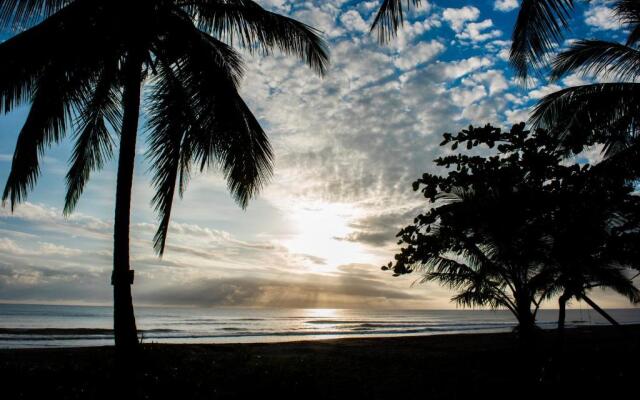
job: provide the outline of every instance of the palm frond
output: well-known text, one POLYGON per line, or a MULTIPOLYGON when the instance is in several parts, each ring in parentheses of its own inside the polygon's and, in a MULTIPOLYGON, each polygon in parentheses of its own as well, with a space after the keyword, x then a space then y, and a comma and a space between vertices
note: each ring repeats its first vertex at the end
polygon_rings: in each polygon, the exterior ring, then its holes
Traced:
POLYGON ((114 28, 108 21, 101 25, 92 22, 96 17, 99 8, 93 2, 77 0, 41 23, 0 43, 0 97, 0 112, 7 113, 13 109, 31 100, 37 83, 43 71, 53 64, 72 70, 79 68, 98 70, 102 64, 106 54, 110 54, 115 45, 113 32, 106 33, 105 29, 114 28))
POLYGON ((640 51, 629 46, 611 42, 596 40, 583 40, 573 43, 568 50, 562 52, 553 60, 551 78, 556 80, 566 74, 574 71, 578 71, 584 75, 597 75, 611 77, 623 81, 636 79, 640 73, 640 51))
POLYGON ((160 225, 154 240, 156 251, 162 254, 166 240, 172 203, 178 180, 180 194, 184 191, 190 174, 191 164, 197 164, 202 172, 207 167, 219 167, 223 171, 230 191, 243 209, 271 175, 271 150, 266 135, 237 92, 237 84, 242 71, 242 64, 236 52, 230 47, 215 38, 210 37, 184 21, 174 20, 172 29, 154 46, 159 62, 159 81, 149 104, 152 117, 149 125, 151 132, 150 153, 155 172, 154 179, 156 194, 153 199, 154 205, 160 216, 160 225))
POLYGON ((574 146, 578 146, 578 151, 590 138, 592 144, 596 139, 605 143, 608 149, 616 149, 617 144, 627 145, 629 140, 637 134, 638 126, 637 116, 640 115, 640 83, 600 83, 567 88, 546 96, 536 105, 530 120, 533 126, 552 129, 554 133, 561 138, 564 146, 570 149, 574 146))
POLYGON ((251 50, 259 49, 268 54, 275 48, 285 53, 296 56, 303 60, 317 73, 322 76, 326 73, 329 61, 328 49, 326 44, 317 30, 294 19, 266 10, 256 3, 249 0, 230 0, 223 2, 216 0, 197 0, 193 1, 185 1, 183 6, 187 13, 197 20, 199 28, 204 31, 212 34, 223 40, 228 40, 232 43, 237 41, 239 45, 251 50))
POLYGON ((219 166, 225 175, 229 189, 236 200, 244 209, 250 200, 266 182, 272 173, 272 151, 266 134, 238 93, 233 79, 223 80, 219 76, 229 76, 227 65, 220 63, 220 52, 231 54, 232 50, 223 43, 201 34, 192 37, 193 46, 189 48, 189 54, 182 61, 176 74, 194 100, 195 113, 198 117, 198 135, 190 135, 184 142, 202 170, 210 166, 219 166), (222 71, 218 75, 211 71, 222 71))
POLYGON ((115 65, 111 68, 105 68, 95 85, 90 88, 80 109, 76 124, 77 125, 75 143, 70 162, 71 166, 66 176, 67 188, 65 199, 64 214, 68 215, 72 213, 87 182, 92 171, 102 168, 105 162, 113 156, 113 140, 106 123, 108 122, 114 129, 120 127, 121 115, 121 110, 119 106, 119 92, 116 85, 116 76, 115 65))
POLYGON ((200 159, 201 170, 209 165, 219 165, 223 172, 230 192, 241 207, 246 208, 250 199, 254 197, 270 178, 272 174, 272 151, 268 138, 257 120, 235 89, 227 85, 216 89, 218 99, 222 98, 226 99, 224 103, 217 102, 210 105, 209 114, 202 123, 203 132, 207 132, 206 136, 195 140, 195 156, 200 159), (213 156, 218 161, 214 162, 213 156))
POLYGON ((630 32, 627 39, 626 44, 630 46, 635 45, 640 39, 640 4, 634 0, 616 0, 613 4, 614 14, 620 18, 621 22, 629 27, 630 32))
POLYGON ((148 122, 149 136, 149 148, 147 153, 153 172, 152 183, 156 191, 152 199, 152 203, 159 216, 160 221, 158 229, 154 237, 154 248, 159 255, 163 254, 168 233, 170 218, 178 174, 181 166, 181 150, 183 138, 186 132, 192 129, 195 121, 188 119, 189 113, 187 109, 191 104, 188 95, 169 66, 161 62, 158 66, 158 74, 153 83, 153 89, 148 103, 152 105, 148 122))
POLYGON ((515 313, 515 310, 512 303, 505 298, 501 292, 490 285, 477 282, 481 285, 472 284, 463 291, 452 297, 452 301, 453 301, 465 307, 488 306, 492 308, 505 307, 515 313))
POLYGON ((52 18, 37 26, 15 36, 0 44, 0 77, 0 109, 6 114, 14 108, 30 100, 38 79, 44 69, 56 56, 57 44, 62 37, 57 25, 68 18, 64 16, 52 17, 52 18))
MULTIPOLYGON (((372 24, 371 31, 376 30, 377 28, 378 39, 380 43, 386 43, 396 36, 398 31, 404 22, 404 14, 402 0, 383 0, 381 5, 372 24)), ((412 5, 416 7, 420 6, 422 0, 406 0, 407 6, 412 5)))
POLYGON ((59 141, 66 134, 66 125, 71 115, 73 105, 79 95, 80 85, 71 84, 64 72, 50 68, 38 79, 32 105, 24 125, 19 134, 8 179, 3 194, 3 203, 9 198, 12 209, 26 198, 28 191, 32 189, 36 182, 39 174, 39 157, 48 146, 59 141))
POLYGON ((117 59, 122 37, 107 34, 106 30, 114 27, 109 20, 102 20, 102 24, 95 23, 100 9, 92 1, 76 0, 36 26, 0 44, 0 56, 5 57, 0 65, 0 104, 4 112, 11 111, 16 105, 32 100, 31 108, 24 125, 19 135, 11 169, 3 195, 3 201, 10 199, 12 209, 19 202, 25 199, 28 191, 33 187, 39 174, 39 158, 47 147, 61 139, 66 133, 66 128, 73 110, 82 110, 89 89, 108 59, 117 59))
POLYGON ((7 28, 19 27, 23 28, 50 16, 76 0, 3 0, 0 3, 0 29, 7 28))
POLYGON ((626 276, 623 269, 610 266, 607 267, 594 269, 591 273, 591 277, 593 282, 600 286, 611 289, 627 298, 632 303, 640 303, 640 290, 634 285, 633 281, 626 276))
POLYGON ((519 77, 524 79, 530 74, 531 68, 535 69, 544 63, 547 55, 563 39, 563 30, 568 27, 568 22, 574 7, 574 0, 522 0, 520 8, 512 36, 512 45, 510 53, 510 61, 519 77))
POLYGON ((239 86, 244 73, 244 65, 241 57, 232 47, 209 35, 196 29, 190 15, 179 10, 165 15, 161 24, 166 29, 158 37, 152 49, 162 61, 167 66, 180 64, 184 66, 184 62, 192 53, 201 58, 207 56, 216 67, 212 74, 222 74, 221 79, 232 82, 235 87, 239 86))
POLYGON ((430 258, 423 263, 415 266, 415 271, 425 271, 423 283, 424 282, 436 280, 452 288, 457 288, 464 284, 476 274, 475 270, 466 264, 440 255, 437 255, 430 258))
POLYGON ((625 43, 629 46, 633 46, 637 44, 640 39, 640 24, 635 24, 630 30, 629 34, 625 43))
MULTIPOLYGON (((637 162, 640 158, 640 142, 637 140, 620 150, 610 155, 605 159, 597 164, 593 168, 593 176, 610 177, 614 176, 621 177, 625 177, 630 180, 635 180, 640 174, 640 163, 637 162)), ((631 247, 636 248, 636 243, 631 247)), ((631 229, 636 229, 635 227, 631 229)))

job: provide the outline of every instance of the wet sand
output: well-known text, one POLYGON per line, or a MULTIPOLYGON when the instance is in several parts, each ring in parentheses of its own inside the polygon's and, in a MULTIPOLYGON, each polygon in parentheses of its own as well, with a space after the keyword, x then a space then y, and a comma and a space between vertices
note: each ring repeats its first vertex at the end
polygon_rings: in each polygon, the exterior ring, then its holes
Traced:
POLYGON ((523 348, 515 335, 510 333, 447 335, 437 336, 331 340, 265 344, 184 345, 144 344, 132 377, 133 387, 124 391, 117 383, 113 347, 48 349, 0 350, 1 397, 7 399, 109 398, 238 399, 296 398, 301 399, 388 399, 525 398, 619 398, 629 389, 636 397, 640 388, 640 325, 621 327, 597 327, 568 330, 562 351, 554 332, 541 332, 533 346, 523 348))

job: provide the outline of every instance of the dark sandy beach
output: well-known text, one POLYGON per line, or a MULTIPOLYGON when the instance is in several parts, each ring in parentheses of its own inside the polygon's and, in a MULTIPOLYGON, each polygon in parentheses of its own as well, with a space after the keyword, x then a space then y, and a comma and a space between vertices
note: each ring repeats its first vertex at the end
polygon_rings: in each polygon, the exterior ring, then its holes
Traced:
MULTIPOLYGON (((128 392, 127 398, 211 399, 216 398, 384 399, 405 398, 437 399, 456 398, 533 398, 543 394, 548 398, 616 398, 630 389, 636 397, 640 380, 640 326, 627 326, 623 328, 601 327, 575 329, 567 331, 565 349, 559 353, 554 332, 542 332, 533 351, 522 349, 514 334, 478 334, 414 337, 334 340, 268 344, 195 345, 144 345, 135 377, 135 387, 128 392)), ((0 350, 0 373, 3 399, 122 398, 114 378, 113 347, 93 348, 0 350)))

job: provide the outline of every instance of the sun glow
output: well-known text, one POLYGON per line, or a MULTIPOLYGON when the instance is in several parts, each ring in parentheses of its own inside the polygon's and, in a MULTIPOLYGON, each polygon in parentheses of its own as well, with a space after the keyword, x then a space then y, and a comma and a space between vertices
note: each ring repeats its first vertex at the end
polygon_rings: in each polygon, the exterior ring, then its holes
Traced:
POLYGON ((348 225, 361 214, 357 209, 350 205, 337 203, 316 203, 297 204, 288 211, 293 226, 296 233, 289 239, 284 241, 284 244, 292 253, 315 257, 324 260, 324 262, 317 262, 308 266, 313 272, 329 272, 334 271, 336 266, 343 264, 371 262, 371 257, 361 245, 344 239, 354 230, 348 225))
POLYGON ((305 317, 310 318, 333 318, 337 317, 340 310, 329 308, 313 308, 311 309, 305 309, 304 311, 305 317))

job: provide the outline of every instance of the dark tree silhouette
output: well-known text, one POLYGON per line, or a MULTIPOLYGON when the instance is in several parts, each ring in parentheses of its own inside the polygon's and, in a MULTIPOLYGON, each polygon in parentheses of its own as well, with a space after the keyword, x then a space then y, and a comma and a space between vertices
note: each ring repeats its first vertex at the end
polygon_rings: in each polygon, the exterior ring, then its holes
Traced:
POLYGON ((585 301, 606 319, 617 326, 616 321, 587 296, 588 292, 597 287, 607 288, 627 297, 631 303, 640 303, 640 292, 634 285, 629 276, 632 270, 639 266, 638 249, 639 242, 637 217, 640 216, 640 199, 633 194, 634 188, 621 174, 607 175, 596 173, 587 165, 563 177, 551 188, 554 208, 548 219, 549 255, 545 268, 550 271, 547 296, 559 295, 558 300, 559 310, 558 327, 562 332, 565 321, 565 311, 567 302, 573 298, 585 301))
POLYGON ((511 311, 517 319, 522 337, 529 337, 535 326, 535 315, 541 299, 545 295, 539 283, 544 281, 544 271, 541 267, 545 257, 544 233, 537 217, 539 210, 549 204, 544 197, 547 193, 538 190, 549 174, 546 166, 557 164, 558 157, 539 145, 547 138, 542 130, 533 134, 524 129, 524 124, 518 124, 507 133, 488 125, 482 128, 469 127, 455 135, 445 133, 442 145, 451 144, 451 150, 457 150, 461 145, 470 151, 481 144, 492 148, 498 143, 498 155, 484 157, 477 155, 457 154, 435 159, 436 166, 452 168, 445 176, 425 174, 413 184, 413 188, 422 192, 429 202, 428 211, 416 217, 413 224, 405 228, 398 234, 403 245, 394 265, 388 265, 397 275, 417 271, 423 273, 423 282, 436 281, 458 291, 452 300, 464 306, 480 306, 503 307, 511 311))
POLYGON ((568 28, 574 9, 576 1, 572 0, 522 0, 512 35, 512 45, 509 58, 518 76, 523 79, 528 77, 532 70, 539 70, 546 65, 548 54, 554 50, 557 44, 561 43, 564 37, 564 31, 568 28))
POLYGON ((398 234, 402 247, 395 261, 382 269, 392 269, 396 275, 417 271, 423 274, 422 282, 439 282, 457 291, 452 300, 464 306, 504 307, 512 312, 517 319, 523 337, 528 337, 535 327, 535 317, 542 301, 560 292, 567 296, 582 299, 605 314, 585 293, 595 286, 611 287, 634 301, 639 300, 639 293, 627 276, 628 268, 637 266, 637 219, 640 209, 631 187, 622 177, 612 179, 592 174, 588 166, 564 165, 555 137, 546 130, 527 131, 522 122, 506 133, 489 125, 482 128, 469 127, 455 135, 445 133, 442 145, 450 144, 453 151, 464 145, 467 151, 436 159, 435 164, 450 171, 444 176, 425 174, 413 184, 414 190, 420 190, 429 202, 426 212, 417 216, 413 224, 406 227, 398 234), (596 179, 609 179, 602 185, 596 186, 596 179), (497 149, 485 156, 487 147, 497 149))
POLYGON ((30 111, 18 138, 11 169, 3 196, 13 206, 24 200, 38 178, 40 156, 49 146, 62 140, 71 125, 75 128, 75 145, 68 174, 64 214, 72 212, 92 171, 100 168, 113 156, 114 141, 118 141, 118 169, 115 207, 113 269, 115 342, 118 353, 127 354, 137 346, 137 335, 131 295, 133 276, 129 261, 129 235, 131 195, 142 86, 149 81, 149 94, 144 103, 149 117, 149 156, 156 192, 152 202, 160 221, 153 248, 161 255, 164 251, 174 194, 184 192, 193 169, 203 171, 210 167, 219 167, 225 175, 231 194, 243 208, 271 174, 271 149, 266 135, 237 91, 243 70, 241 56, 223 41, 233 42, 252 51, 271 52, 274 48, 303 59, 317 74, 324 75, 328 61, 327 47, 314 29, 297 21, 268 11, 250 0, 3 0, 0 4, 0 28, 28 28, 0 45, 0 107, 5 114, 21 104, 30 103, 30 111))
POLYGON ((604 156, 609 157, 624 151, 635 151, 634 146, 639 131, 638 118, 640 110, 640 84, 634 83, 640 75, 640 52, 637 47, 637 42, 630 44, 623 44, 594 40, 577 41, 553 60, 551 80, 556 80, 571 72, 616 80, 618 82, 596 83, 566 88, 546 96, 536 105, 531 120, 533 126, 548 127, 554 131, 562 141, 565 148, 573 152, 580 152, 585 144, 604 143, 604 156))

